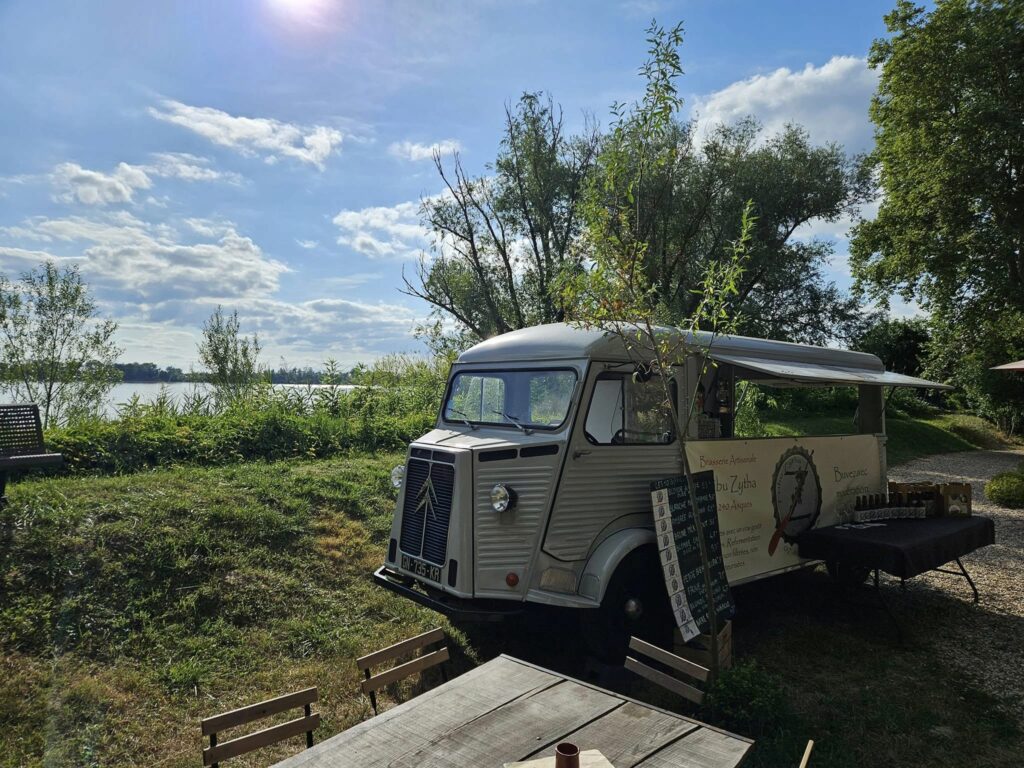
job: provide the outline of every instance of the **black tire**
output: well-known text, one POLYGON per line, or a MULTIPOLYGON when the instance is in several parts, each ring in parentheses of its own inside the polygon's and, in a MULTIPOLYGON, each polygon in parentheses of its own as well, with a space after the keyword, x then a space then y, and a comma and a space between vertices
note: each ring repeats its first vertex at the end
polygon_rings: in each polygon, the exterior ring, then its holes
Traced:
POLYGON ((643 547, 632 553, 620 563, 607 588, 600 608, 581 611, 581 629, 587 646, 596 657, 610 664, 620 665, 625 657, 630 636, 636 636, 663 647, 668 647, 671 641, 674 618, 655 549, 651 547, 643 547))
POLYGON ((826 562, 826 567, 830 576, 836 585, 845 588, 851 588, 861 586, 870 577, 872 570, 867 566, 850 564, 832 560, 826 562))

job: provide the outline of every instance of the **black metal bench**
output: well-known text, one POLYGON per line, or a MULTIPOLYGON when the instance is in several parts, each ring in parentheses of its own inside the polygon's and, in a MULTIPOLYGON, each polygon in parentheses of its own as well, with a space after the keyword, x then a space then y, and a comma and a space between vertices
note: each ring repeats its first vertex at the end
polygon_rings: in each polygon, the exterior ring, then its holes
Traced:
POLYGON ((60 465, 64 462, 61 454, 45 452, 42 429, 38 406, 34 404, 0 405, 0 507, 6 505, 5 491, 9 473, 14 470, 18 470, 60 465))

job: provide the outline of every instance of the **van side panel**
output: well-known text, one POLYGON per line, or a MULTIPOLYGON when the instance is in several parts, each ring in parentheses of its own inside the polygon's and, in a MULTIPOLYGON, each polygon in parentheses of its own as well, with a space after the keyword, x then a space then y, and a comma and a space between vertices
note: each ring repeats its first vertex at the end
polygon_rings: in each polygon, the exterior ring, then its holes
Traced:
POLYGON ((841 436, 689 441, 686 453, 694 472, 711 469, 715 473, 721 540, 726 569, 730 582, 747 580, 801 564, 795 541, 803 530, 849 521, 857 495, 884 494, 886 478, 882 458, 883 435, 846 435, 841 436))
POLYGON ((679 473, 679 450, 677 445, 651 445, 601 446, 588 444, 586 453, 574 459, 572 453, 568 456, 543 547, 550 555, 564 561, 583 560, 599 542, 597 538, 614 520, 638 513, 651 512, 650 485, 652 480, 675 475, 679 473))

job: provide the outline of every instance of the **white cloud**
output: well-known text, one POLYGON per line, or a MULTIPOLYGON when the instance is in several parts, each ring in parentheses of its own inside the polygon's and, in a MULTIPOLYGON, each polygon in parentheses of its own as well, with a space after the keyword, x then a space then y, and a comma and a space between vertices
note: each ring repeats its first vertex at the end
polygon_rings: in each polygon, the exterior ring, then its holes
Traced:
POLYGON ((693 112, 698 121, 697 134, 702 137, 716 124, 734 122, 749 115, 757 116, 770 134, 776 132, 787 123, 797 123, 807 128, 815 142, 838 141, 851 151, 863 151, 871 146, 872 129, 868 116, 870 99, 875 90, 878 74, 868 67, 865 59, 851 56, 835 56, 819 68, 809 63, 800 71, 781 68, 765 75, 757 75, 734 83, 721 90, 695 99, 693 112))
POLYGON ((262 156, 267 163, 274 163, 285 156, 324 170, 326 159, 341 145, 343 138, 341 131, 323 125, 302 126, 273 119, 236 116, 215 108, 191 106, 174 100, 163 100, 161 104, 162 110, 152 106, 148 113, 153 117, 188 129, 218 145, 231 148, 247 156, 262 156))
POLYGON ((426 144, 414 142, 408 140, 392 143, 387 150, 392 156, 415 162, 434 158, 434 153, 449 154, 462 151, 462 145, 457 139, 446 139, 430 144, 426 144))
MULTIPOLYGON (((50 175, 51 182, 57 191, 55 199, 64 202, 77 202, 87 205, 134 204, 134 193, 138 190, 151 189, 154 177, 175 178, 190 182, 210 182, 219 180, 238 185, 244 180, 239 174, 219 171, 210 167, 208 159, 185 153, 154 153, 150 164, 134 165, 122 162, 110 173, 87 169, 76 163, 68 162, 57 165, 50 175)), ((160 201, 150 195, 147 202, 158 207, 165 207, 160 201)))
POLYGON ((114 203, 132 203, 135 190, 148 189, 153 185, 150 177, 142 167, 121 163, 109 174, 84 168, 76 163, 69 162, 56 165, 50 178, 54 186, 58 191, 56 198, 65 202, 78 202, 88 205, 106 205, 114 203))
MULTIPOLYGON (((238 311, 243 331, 260 335, 263 346, 263 360, 272 360, 283 356, 291 363, 319 365, 329 356, 349 364, 375 357, 383 352, 412 347, 411 331, 417 320, 415 310, 400 304, 361 302, 335 298, 318 298, 305 301, 283 301, 277 298, 256 296, 238 299, 224 305, 238 311)), ((166 327, 198 328, 217 306, 217 301, 201 297, 193 299, 176 299, 137 306, 140 321, 166 327)))
MULTIPOLYGON (((349 365, 374 358, 385 352, 418 348, 410 334, 418 312, 405 304, 333 297, 286 300, 279 295, 283 276, 290 271, 286 265, 268 256, 253 240, 238 231, 235 224, 226 220, 201 218, 148 222, 131 212, 122 210, 61 218, 33 217, 11 227, 0 228, 0 273, 15 274, 44 261, 77 262, 104 310, 123 325, 118 340, 129 351, 125 359, 149 360, 188 366, 192 361, 199 328, 218 304, 238 312, 245 332, 258 332, 264 342, 264 361, 285 357, 290 363, 318 365, 329 356, 349 365)), ((355 273, 316 280, 326 294, 381 278, 378 273, 355 273)))
POLYGON ((843 215, 832 221, 828 221, 821 218, 814 218, 797 228, 792 235, 795 240, 808 241, 816 238, 837 241, 845 241, 850 239, 850 231, 861 219, 872 220, 877 217, 880 204, 880 200, 875 200, 861 205, 855 210, 843 215))
POLYGON ((356 287, 382 278, 381 273, 352 273, 354 274, 326 278, 319 282, 323 284, 343 288, 356 287))
MULTIPOLYGON (((26 238, 52 243, 49 252, 31 252, 36 261, 47 258, 59 259, 58 247, 65 243, 80 261, 82 271, 90 282, 105 289, 108 296, 130 302, 172 297, 212 297, 224 300, 267 295, 277 291, 280 276, 289 270, 284 264, 269 257, 249 238, 239 234, 232 223, 190 219, 183 223, 199 239, 169 223, 150 224, 122 211, 93 218, 75 216, 57 219, 38 217, 24 222, 20 229, 32 233, 26 238)), ((0 258, 26 258, 17 249, 3 248, 0 258)))
POLYGON ((319 245, 319 241, 302 239, 298 239, 294 242, 300 247, 307 250, 311 250, 317 248, 319 245))
POLYGON ((210 159, 186 153, 165 152, 152 154, 152 163, 144 168, 152 175, 171 178, 175 178, 190 182, 209 181, 224 181, 237 185, 242 183, 245 179, 239 174, 215 169, 210 167, 210 159))
POLYGON ((14 262, 24 262, 21 267, 25 268, 47 261, 52 261, 56 260, 51 254, 45 251, 27 249, 3 246, 0 246, 0 260, 4 260, 14 262))
POLYGON ((371 207, 358 210, 341 210, 332 221, 342 230, 337 243, 348 246, 371 259, 388 260, 410 260, 418 258, 419 254, 429 247, 428 233, 419 222, 419 202, 405 202, 389 207, 371 207))

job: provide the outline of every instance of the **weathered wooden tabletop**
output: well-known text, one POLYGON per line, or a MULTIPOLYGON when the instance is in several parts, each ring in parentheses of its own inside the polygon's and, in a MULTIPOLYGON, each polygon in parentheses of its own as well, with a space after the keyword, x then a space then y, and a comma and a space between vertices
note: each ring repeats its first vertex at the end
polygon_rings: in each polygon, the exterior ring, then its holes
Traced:
POLYGON ((500 656, 430 691, 332 737, 280 763, 275 768, 403 767, 416 768, 466 766, 501 766, 505 763, 554 753, 554 744, 569 740, 583 749, 599 749, 616 768, 639 766, 646 768, 725 768, 739 765, 753 745, 752 741, 563 676, 507 656, 500 656))

